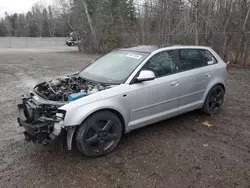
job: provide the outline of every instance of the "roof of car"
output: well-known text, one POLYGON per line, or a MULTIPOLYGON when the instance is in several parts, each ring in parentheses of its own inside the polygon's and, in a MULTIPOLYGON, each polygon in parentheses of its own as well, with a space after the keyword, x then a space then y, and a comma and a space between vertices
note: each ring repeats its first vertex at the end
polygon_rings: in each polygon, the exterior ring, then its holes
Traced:
POLYGON ((146 46, 148 45, 139 45, 141 46, 137 46, 126 48, 122 48, 118 50, 129 51, 138 52, 147 53, 151 53, 156 50, 160 48, 158 46, 150 45, 146 46))
POLYGON ((204 49, 205 48, 209 48, 205 46, 199 46, 183 45, 163 45, 159 46, 153 45, 138 45, 140 46, 136 46, 127 48, 121 48, 117 50, 121 50, 126 51, 138 52, 147 53, 151 53, 157 50, 165 48, 169 48, 173 47, 177 49, 184 48, 196 48, 194 49, 200 48, 204 49))

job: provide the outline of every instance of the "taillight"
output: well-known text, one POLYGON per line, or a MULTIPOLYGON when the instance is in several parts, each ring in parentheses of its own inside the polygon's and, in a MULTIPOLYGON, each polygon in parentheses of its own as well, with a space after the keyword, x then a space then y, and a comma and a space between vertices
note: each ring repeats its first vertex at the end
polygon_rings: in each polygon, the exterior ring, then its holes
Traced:
POLYGON ((230 61, 227 61, 226 66, 226 71, 229 72, 229 67, 230 61))

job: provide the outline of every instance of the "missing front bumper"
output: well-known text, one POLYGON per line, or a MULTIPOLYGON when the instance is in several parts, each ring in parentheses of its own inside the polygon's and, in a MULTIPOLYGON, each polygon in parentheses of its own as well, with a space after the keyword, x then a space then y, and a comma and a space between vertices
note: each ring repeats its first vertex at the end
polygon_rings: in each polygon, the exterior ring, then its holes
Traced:
POLYGON ((19 104, 18 107, 19 112, 19 116, 17 120, 20 126, 24 128, 24 132, 25 140, 27 141, 31 141, 40 144, 47 145, 52 142, 51 141, 55 139, 63 133, 61 132, 67 132, 67 149, 70 150, 72 149, 72 144, 74 133, 76 129, 77 126, 70 126, 63 128, 65 123, 61 120, 64 118, 57 117, 60 119, 53 120, 44 118, 42 122, 30 121, 34 118, 27 118, 27 114, 34 114, 31 112, 27 112, 27 110, 25 104, 19 104))
POLYGON ((51 138, 49 136, 52 132, 53 128, 53 124, 46 124, 42 123, 38 124, 34 124, 28 123, 20 118, 19 116, 17 119, 17 120, 20 126, 24 128, 24 132, 25 140, 27 141, 31 141, 37 143, 46 145, 50 142, 51 138))
POLYGON ((52 121, 36 122, 32 121, 28 118, 27 117, 27 113, 31 113, 27 111, 25 104, 19 104, 18 107, 19 112, 19 116, 17 119, 18 122, 20 126, 24 128, 25 131, 24 132, 25 139, 28 141, 32 141, 38 143, 44 144, 44 145, 48 144, 51 139, 49 136, 53 132, 54 128, 54 124, 59 121, 52 121))

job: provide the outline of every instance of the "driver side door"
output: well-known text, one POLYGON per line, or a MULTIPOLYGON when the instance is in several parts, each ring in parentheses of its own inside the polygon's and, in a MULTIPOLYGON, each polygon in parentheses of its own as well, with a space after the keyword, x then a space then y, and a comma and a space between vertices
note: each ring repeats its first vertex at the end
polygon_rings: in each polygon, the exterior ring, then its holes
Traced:
MULTIPOLYGON (((155 55, 145 64, 141 70, 150 70, 154 72, 156 76, 154 80, 142 82, 139 83, 135 81, 130 84, 129 92, 127 96, 127 102, 130 109, 130 120, 129 127, 132 129, 138 128, 143 126, 149 124, 174 116, 178 114, 178 100, 179 92, 178 73, 178 68, 177 64, 178 60, 176 58, 177 53, 174 49, 170 51, 161 52, 155 55)), ((139 75, 139 71, 136 77, 139 75)))

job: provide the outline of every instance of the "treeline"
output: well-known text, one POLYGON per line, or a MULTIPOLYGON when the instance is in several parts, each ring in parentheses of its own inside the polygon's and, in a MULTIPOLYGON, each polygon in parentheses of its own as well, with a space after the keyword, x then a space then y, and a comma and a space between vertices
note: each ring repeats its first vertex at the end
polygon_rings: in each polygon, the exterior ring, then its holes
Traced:
POLYGON ((17 37, 57 37, 66 36, 70 33, 70 28, 68 25, 64 14, 60 13, 54 8, 52 6, 44 7, 41 3, 36 3, 31 9, 31 10, 26 13, 17 13, 11 14, 5 13, 5 17, 0 20, 0 36, 17 37))
POLYGON ((9 36, 66 36, 72 31, 77 31, 81 40, 79 47, 80 51, 101 52, 109 51, 114 48, 142 44, 151 44, 163 46, 167 44, 191 44, 211 46, 218 51, 225 60, 230 60, 234 63, 239 63, 245 66, 249 60, 250 50, 250 0, 143 0, 60 0, 56 0, 55 5, 51 8, 41 8, 34 6, 31 11, 24 15, 17 14, 5 16, 1 23, 2 30, 0 35, 9 36))
POLYGON ((122 46, 128 46, 140 44, 153 44, 163 46, 167 44, 191 44, 211 46, 226 60, 230 60, 233 63, 239 63, 245 66, 249 60, 250 50, 250 0, 143 0, 94 0, 74 0, 68 9, 68 13, 71 17, 71 23, 75 30, 81 31, 82 42, 79 49, 94 51, 105 51, 122 46))

